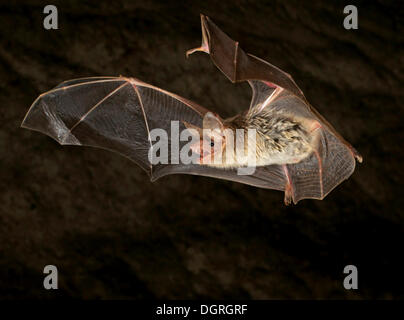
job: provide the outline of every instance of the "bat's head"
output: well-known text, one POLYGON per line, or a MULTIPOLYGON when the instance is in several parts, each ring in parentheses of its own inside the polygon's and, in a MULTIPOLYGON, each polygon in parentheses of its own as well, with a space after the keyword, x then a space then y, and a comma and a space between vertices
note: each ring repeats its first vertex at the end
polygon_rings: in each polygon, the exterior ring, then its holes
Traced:
POLYGON ((203 128, 196 127, 188 123, 184 123, 188 129, 192 129, 191 133, 196 142, 192 143, 190 147, 193 153, 199 155, 199 164, 218 164, 222 163, 222 157, 223 151, 225 147, 226 142, 226 138, 224 132, 224 126, 222 121, 219 116, 216 115, 211 112, 207 112, 203 119, 203 128))

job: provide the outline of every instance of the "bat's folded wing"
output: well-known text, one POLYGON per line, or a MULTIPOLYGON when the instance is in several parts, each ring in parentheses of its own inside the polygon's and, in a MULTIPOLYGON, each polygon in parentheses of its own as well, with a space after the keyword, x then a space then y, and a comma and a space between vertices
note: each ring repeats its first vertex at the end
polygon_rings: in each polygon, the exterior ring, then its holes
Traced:
POLYGON ((303 93, 291 76, 277 67, 259 58, 245 52, 239 47, 239 43, 229 37, 219 28, 213 23, 209 17, 201 15, 202 37, 202 43, 201 47, 189 50, 187 56, 196 51, 202 51, 209 54, 214 63, 230 81, 235 82, 254 80, 266 81, 269 85, 274 84, 291 92, 302 99, 305 99, 303 93))

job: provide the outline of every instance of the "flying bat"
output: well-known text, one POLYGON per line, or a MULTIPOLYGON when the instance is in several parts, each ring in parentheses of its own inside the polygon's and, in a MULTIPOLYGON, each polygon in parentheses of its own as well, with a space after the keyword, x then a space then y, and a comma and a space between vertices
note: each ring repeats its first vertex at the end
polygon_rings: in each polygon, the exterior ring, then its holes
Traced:
POLYGON ((169 174, 192 174, 234 181, 258 187, 283 191, 285 204, 295 203, 304 198, 321 199, 354 172, 356 161, 362 162, 362 157, 309 103, 291 76, 273 65, 244 51, 206 16, 201 15, 202 43, 200 47, 187 51, 187 55, 200 51, 207 53, 220 71, 233 83, 247 81, 252 89, 252 100, 248 109, 233 117, 225 119, 194 102, 134 78, 124 77, 93 77, 65 81, 53 89, 40 95, 31 106, 22 123, 22 127, 44 133, 63 145, 84 145, 107 149, 127 157, 136 163, 148 173, 152 181, 169 174), (150 155, 155 148, 153 133, 160 129, 170 134, 164 140, 172 152, 165 157, 167 161, 156 162, 150 155), (179 150, 187 145, 195 157, 192 162, 179 161, 172 149, 179 150), (177 124, 177 131, 190 133, 191 142, 172 139, 173 123, 177 124), (241 148, 245 152, 237 152, 234 138, 246 138, 241 148), (251 174, 240 174, 240 169, 251 167, 252 162, 254 169, 251 174), (253 141, 246 132, 253 132, 253 141))

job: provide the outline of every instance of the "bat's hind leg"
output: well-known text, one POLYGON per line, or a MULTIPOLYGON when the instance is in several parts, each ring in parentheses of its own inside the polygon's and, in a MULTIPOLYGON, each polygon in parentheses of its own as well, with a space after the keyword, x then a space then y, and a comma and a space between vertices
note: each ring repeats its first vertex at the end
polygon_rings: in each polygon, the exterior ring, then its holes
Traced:
POLYGON ((286 164, 282 165, 286 177, 286 181, 284 193, 284 201, 285 205, 290 205, 292 201, 293 197, 293 188, 290 175, 288 169, 286 164))

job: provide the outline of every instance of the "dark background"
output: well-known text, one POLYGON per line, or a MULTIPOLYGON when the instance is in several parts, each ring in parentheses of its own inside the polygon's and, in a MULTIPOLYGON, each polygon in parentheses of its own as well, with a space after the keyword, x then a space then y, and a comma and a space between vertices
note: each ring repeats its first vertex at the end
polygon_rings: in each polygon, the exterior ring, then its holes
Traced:
POLYGON ((189 1, 187 6, 170 1, 51 1, 59 9, 59 29, 47 31, 42 26, 46 1, 27 1, 0 3, 0 298, 167 298, 223 298, 282 299, 286 298, 383 299, 404 298, 403 230, 403 107, 403 7, 399 1, 358 2, 359 30, 345 30, 343 8, 352 1, 204 1, 200 4, 189 1), (247 51, 275 64, 292 75, 309 100, 365 158, 351 178, 340 185, 322 201, 304 200, 291 207, 283 206, 283 193, 230 182, 195 176, 168 176, 151 184, 145 172, 124 157, 98 149, 61 146, 45 135, 19 128, 24 115, 37 96, 65 80, 84 76, 113 75, 133 76, 196 101, 226 118, 249 107, 250 91, 247 83, 232 85, 213 65, 207 55, 195 54, 186 61, 185 50, 201 45, 200 12, 209 16, 247 51), (44 265, 55 264, 59 270, 59 291, 45 291, 42 286, 44 265), (344 265, 355 264, 359 271, 359 291, 347 291, 342 286, 344 265))

